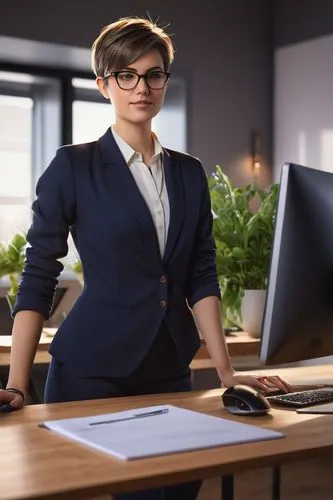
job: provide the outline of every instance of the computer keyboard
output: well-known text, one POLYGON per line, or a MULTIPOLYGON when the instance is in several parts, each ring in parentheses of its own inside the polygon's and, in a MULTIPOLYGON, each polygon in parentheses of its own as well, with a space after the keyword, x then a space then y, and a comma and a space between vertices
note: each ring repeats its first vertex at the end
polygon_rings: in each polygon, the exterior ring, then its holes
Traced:
POLYGON ((294 407, 304 407, 311 406, 316 404, 325 403, 333 400, 333 388, 331 389, 317 389, 290 393, 272 396, 267 397, 267 399, 270 403, 287 405, 294 407))

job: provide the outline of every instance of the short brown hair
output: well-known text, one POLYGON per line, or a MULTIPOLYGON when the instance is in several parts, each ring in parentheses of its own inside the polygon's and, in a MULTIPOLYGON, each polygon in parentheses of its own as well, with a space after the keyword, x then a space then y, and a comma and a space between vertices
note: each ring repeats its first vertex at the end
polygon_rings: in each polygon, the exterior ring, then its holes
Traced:
POLYGON ((168 71, 169 67, 173 60, 174 54, 174 48, 171 40, 168 34, 160 27, 148 19, 136 17, 125 17, 104 27, 101 32, 92 45, 92 68, 96 76, 102 77, 109 72, 113 70, 120 70, 128 66, 151 49, 158 49, 162 57, 165 71, 168 71))

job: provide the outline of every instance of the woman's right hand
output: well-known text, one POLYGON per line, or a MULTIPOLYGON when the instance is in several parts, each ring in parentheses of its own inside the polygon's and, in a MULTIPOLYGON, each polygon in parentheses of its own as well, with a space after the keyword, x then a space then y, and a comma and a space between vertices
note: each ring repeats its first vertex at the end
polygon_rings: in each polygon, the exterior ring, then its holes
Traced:
POLYGON ((24 399, 21 394, 14 392, 0 389, 0 412, 8 413, 14 411, 21 409, 24 405, 24 399))

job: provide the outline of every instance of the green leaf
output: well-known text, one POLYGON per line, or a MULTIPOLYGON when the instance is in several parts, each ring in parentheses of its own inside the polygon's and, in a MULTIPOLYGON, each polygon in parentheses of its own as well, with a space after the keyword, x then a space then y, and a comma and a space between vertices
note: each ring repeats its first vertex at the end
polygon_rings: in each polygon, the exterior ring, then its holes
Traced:
POLYGON ((18 289, 20 276, 24 267, 26 243, 27 244, 25 233, 16 233, 6 247, 3 243, 0 243, 0 277, 9 276, 10 284, 10 288, 8 295, 11 304, 14 305, 18 289))
POLYGON ((222 305, 224 320, 230 324, 241 324, 241 301, 245 289, 261 289, 267 287, 268 271, 274 230, 277 201, 279 188, 278 184, 273 184, 264 190, 252 183, 242 187, 233 187, 231 181, 223 171, 220 165, 216 165, 216 170, 208 180, 213 214, 213 233, 216 245, 216 259, 217 269, 222 295, 222 305), (258 206, 255 211, 252 206, 258 206))

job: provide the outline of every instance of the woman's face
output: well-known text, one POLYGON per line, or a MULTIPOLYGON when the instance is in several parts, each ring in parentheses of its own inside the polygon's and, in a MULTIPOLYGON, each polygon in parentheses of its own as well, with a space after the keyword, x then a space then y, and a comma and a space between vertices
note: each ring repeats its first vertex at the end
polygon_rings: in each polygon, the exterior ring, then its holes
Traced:
MULTIPOLYGON (((110 76, 105 85, 105 79, 98 77, 96 81, 100 91, 104 97, 110 100, 115 109, 117 120, 126 121, 135 124, 142 124, 151 120, 159 111, 163 103, 167 85, 160 89, 153 89, 149 88, 144 78, 141 78, 135 87, 130 90, 120 88, 118 84, 115 76, 110 76)), ((140 75, 150 74, 152 77, 152 86, 154 86, 154 78, 158 78, 158 73, 153 72, 164 72, 163 61, 159 50, 153 49, 142 56, 126 68, 120 69, 127 72, 118 76, 118 81, 122 87, 126 87, 136 83, 137 78, 133 73, 140 75), (129 79, 133 82, 129 84, 129 79)))

